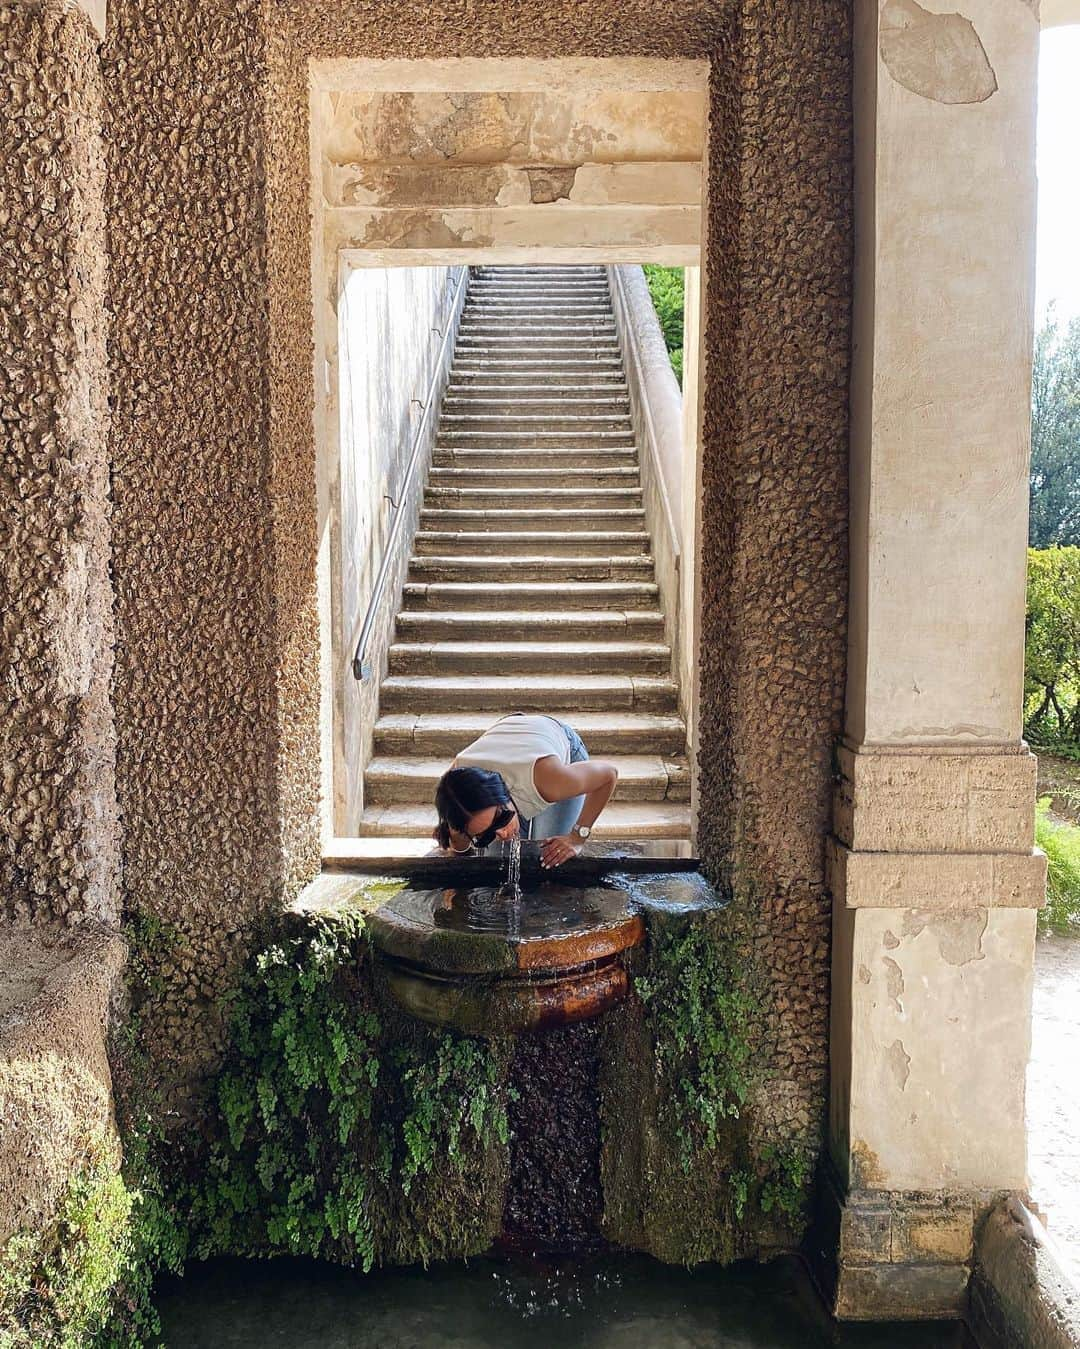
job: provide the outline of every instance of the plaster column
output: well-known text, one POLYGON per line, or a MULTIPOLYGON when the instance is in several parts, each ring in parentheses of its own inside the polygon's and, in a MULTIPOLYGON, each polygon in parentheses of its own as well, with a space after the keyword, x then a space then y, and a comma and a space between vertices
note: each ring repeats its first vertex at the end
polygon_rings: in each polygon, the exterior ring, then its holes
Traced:
POLYGON ((119 837, 114 782, 115 742, 109 696, 113 639, 109 554, 109 469, 107 455, 104 170, 99 40, 104 4, 82 7, 64 0, 5 0, 0 5, 0 123, 4 128, 0 191, 5 207, 0 224, 4 282, 0 296, 0 515, 5 521, 0 567, 0 907, 19 918, 76 924, 88 915, 115 921, 119 837))
POLYGON ((992 1193, 1025 1189, 1024 1101, 1036 911, 1044 899, 1045 859, 1033 850, 1034 761, 1021 738, 1035 193, 1034 154, 1038 25, 1031 6, 1010 0, 972 0, 961 14, 925 10, 913 0, 856 0, 856 249, 851 441, 851 594, 846 736, 841 748, 829 864, 834 916, 831 1058, 831 1154, 834 1165, 837 1312, 846 1317, 947 1316, 963 1308, 974 1226, 992 1193))

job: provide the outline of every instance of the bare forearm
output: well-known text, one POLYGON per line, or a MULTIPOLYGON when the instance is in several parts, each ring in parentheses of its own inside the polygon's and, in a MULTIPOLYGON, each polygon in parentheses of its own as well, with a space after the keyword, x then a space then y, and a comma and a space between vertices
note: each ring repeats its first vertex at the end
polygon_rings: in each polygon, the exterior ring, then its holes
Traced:
POLYGON ((586 793, 580 814, 575 824, 591 828, 610 800, 616 788, 618 777, 617 769, 612 764, 596 765, 607 770, 602 781, 586 793))

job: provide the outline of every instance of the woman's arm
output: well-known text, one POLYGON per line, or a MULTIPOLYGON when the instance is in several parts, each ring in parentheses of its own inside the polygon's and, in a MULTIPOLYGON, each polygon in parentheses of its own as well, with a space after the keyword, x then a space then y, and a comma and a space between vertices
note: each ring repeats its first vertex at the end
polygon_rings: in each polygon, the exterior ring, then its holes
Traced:
MULTIPOLYGON (((611 798, 618 780, 618 771, 614 764, 601 760, 589 760, 564 765, 552 756, 546 756, 534 765, 534 782, 543 797, 550 802, 569 799, 581 795, 586 796, 575 825, 591 827, 611 798)), ((542 859, 544 866, 554 866, 577 854, 581 840, 573 833, 543 841, 542 859)))

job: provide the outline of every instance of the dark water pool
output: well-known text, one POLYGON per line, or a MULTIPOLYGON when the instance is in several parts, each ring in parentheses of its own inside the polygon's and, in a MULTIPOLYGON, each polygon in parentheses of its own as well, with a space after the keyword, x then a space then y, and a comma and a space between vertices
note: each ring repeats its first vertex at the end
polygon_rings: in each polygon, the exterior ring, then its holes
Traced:
POLYGON ((951 1325, 834 1325, 826 1317, 799 1262, 784 1258, 769 1265, 688 1271, 666 1267, 645 1258, 621 1258, 557 1267, 478 1259, 468 1264, 361 1274, 298 1261, 251 1262, 217 1261, 191 1268, 185 1278, 161 1285, 159 1299, 166 1349, 834 1349, 975 1349, 960 1326, 951 1325))

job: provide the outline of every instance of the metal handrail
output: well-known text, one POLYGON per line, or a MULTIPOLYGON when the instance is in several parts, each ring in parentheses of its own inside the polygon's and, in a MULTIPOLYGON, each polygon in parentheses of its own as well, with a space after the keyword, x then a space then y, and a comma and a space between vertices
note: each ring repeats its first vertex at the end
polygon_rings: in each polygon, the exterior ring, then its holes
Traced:
POLYGON ((435 390, 443 372, 443 361, 447 344, 455 332, 454 321, 462 288, 467 282, 469 268, 464 266, 456 286, 450 308, 450 320, 446 325, 432 377, 423 406, 423 413, 414 437, 409 462, 401 485, 396 503, 391 500, 394 518, 384 549, 379 571, 374 585, 352 661, 352 670, 355 680, 361 681, 371 676, 372 668, 366 661, 367 648, 370 641, 376 617, 396 554, 396 548, 404 517, 403 509, 410 497, 420 453, 421 444, 435 397, 435 390))

